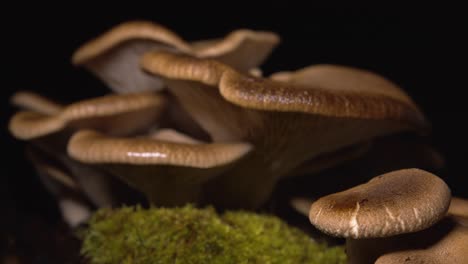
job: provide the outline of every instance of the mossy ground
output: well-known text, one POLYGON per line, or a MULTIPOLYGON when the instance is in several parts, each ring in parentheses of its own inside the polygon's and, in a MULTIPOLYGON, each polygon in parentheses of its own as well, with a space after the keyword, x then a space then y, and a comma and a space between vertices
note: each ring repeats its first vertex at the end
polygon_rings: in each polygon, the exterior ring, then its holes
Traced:
POLYGON ((212 208, 198 209, 189 206, 180 208, 143 210, 139 208, 127 207, 115 210, 105 209, 98 211, 90 222, 90 227, 85 233, 82 253, 90 259, 92 263, 175 263, 179 264, 192 263, 218 263, 222 264, 237 263, 279 263, 283 264, 292 263, 328 264, 345 263, 346 259, 344 251, 341 247, 329 248, 322 244, 316 243, 298 229, 290 227, 276 217, 244 212, 227 212, 220 216, 212 208))

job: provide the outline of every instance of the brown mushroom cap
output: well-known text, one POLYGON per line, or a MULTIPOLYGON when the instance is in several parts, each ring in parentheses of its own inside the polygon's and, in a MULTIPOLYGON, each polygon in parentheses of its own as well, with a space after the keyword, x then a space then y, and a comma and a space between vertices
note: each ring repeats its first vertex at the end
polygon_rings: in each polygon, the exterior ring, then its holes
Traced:
POLYGON ((121 24, 110 30, 99 37, 87 43, 77 50, 73 56, 73 63, 77 65, 84 65, 116 91, 125 93, 132 91, 155 90, 161 89, 163 85, 160 79, 142 72, 139 67, 140 57, 148 51, 159 50, 172 50, 200 57, 214 58, 224 62, 242 71, 246 71, 258 66, 269 54, 279 41, 279 37, 275 33, 246 30, 238 30, 231 33, 222 39, 196 42, 192 44, 186 42, 173 32, 159 25, 144 21, 135 21, 121 24))
POLYGON ((50 115, 43 113, 27 111, 20 112, 13 116, 10 122, 9 127, 11 132, 15 137, 26 140, 44 136, 61 130, 70 125, 79 127, 83 126, 88 127, 93 127, 114 134, 127 134, 142 129, 142 127, 146 127, 160 115, 165 105, 165 98, 159 95, 147 92, 139 93, 120 95, 110 95, 78 102, 62 108, 58 109, 50 115), (126 125, 122 126, 123 121, 126 125))
POLYGON ((419 231, 433 225, 445 216, 450 203, 450 191, 446 184, 438 177, 430 173, 417 169, 405 169, 384 174, 373 179, 366 183, 344 191, 326 196, 313 203, 310 211, 309 218, 312 224, 324 232, 334 236, 357 238, 385 237, 419 231))

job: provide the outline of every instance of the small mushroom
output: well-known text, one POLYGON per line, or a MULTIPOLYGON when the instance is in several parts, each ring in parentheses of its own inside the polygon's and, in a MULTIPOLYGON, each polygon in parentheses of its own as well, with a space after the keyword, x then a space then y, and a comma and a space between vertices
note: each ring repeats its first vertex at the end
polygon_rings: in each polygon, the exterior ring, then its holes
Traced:
POLYGON ((30 109, 36 109, 40 111, 22 111, 14 115, 10 122, 9 127, 12 134, 19 139, 28 140, 41 137, 63 130, 67 127, 86 127, 98 129, 107 133, 124 135, 139 131, 153 124, 161 113, 164 107, 165 101, 162 96, 148 92, 138 93, 119 95, 109 95, 97 98, 82 101, 66 106, 56 106, 44 99, 38 100, 39 96, 35 96, 30 93, 26 96, 22 93, 13 97, 16 103, 30 109), (125 126, 121 125, 125 122, 125 126))
POLYGON ((247 71, 258 66, 270 53, 273 48, 278 44, 279 38, 276 34, 268 32, 245 30, 237 30, 220 39, 200 41, 190 43, 186 42, 175 33, 160 25, 145 21, 135 21, 124 23, 115 27, 97 38, 85 44, 74 53, 72 61, 76 65, 84 65, 117 92, 125 92, 151 90, 160 90, 164 85, 159 79, 142 72, 139 66, 139 61, 142 55, 149 51, 158 50, 172 50, 205 58, 213 58, 226 63, 242 71, 247 71))
POLYGON ((385 237, 414 232, 428 228, 436 223, 445 216, 449 206, 451 197, 449 188, 441 179, 430 173, 416 169, 405 169, 384 174, 374 178, 366 183, 341 192, 322 197, 311 205, 309 218, 312 224, 323 232, 335 236, 358 239, 365 238, 385 237))

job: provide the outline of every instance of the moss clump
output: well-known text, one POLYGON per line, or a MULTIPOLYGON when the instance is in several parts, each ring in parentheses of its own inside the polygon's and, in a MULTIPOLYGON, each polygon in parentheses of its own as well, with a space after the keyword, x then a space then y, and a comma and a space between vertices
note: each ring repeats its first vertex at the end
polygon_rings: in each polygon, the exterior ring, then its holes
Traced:
POLYGON ((216 263, 224 264, 235 263, 279 263, 283 264, 292 263, 345 263, 345 253, 341 247, 328 248, 322 244, 315 243, 306 235, 297 229, 290 227, 276 217, 244 212, 228 212, 220 216, 212 208, 198 209, 188 206, 181 208, 144 210, 139 208, 128 207, 114 210, 104 209, 97 212, 90 221, 90 227, 85 233, 82 253, 94 263, 216 263))

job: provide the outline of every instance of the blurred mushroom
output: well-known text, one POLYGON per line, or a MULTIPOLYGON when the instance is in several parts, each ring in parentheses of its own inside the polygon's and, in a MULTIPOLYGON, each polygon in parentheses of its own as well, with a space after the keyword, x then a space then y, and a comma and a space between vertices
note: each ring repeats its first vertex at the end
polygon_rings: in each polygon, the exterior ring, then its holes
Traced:
POLYGON ((213 58, 228 64, 241 71, 247 71, 256 67, 265 60, 272 50, 279 42, 279 37, 271 32, 244 30, 236 30, 221 39, 197 41, 190 43, 186 42, 175 33, 160 25, 145 21, 135 21, 124 23, 115 27, 97 38, 85 44, 74 53, 72 61, 76 65, 84 65, 117 92, 126 92, 150 90, 159 90, 164 86, 160 80, 141 71, 139 65, 139 61, 142 55, 149 51, 158 50, 171 50, 192 55, 203 58, 213 58))
POLYGON ((48 191, 54 195, 58 202, 59 208, 66 223, 67 223, 72 227, 77 227, 82 223, 86 222, 91 214, 91 205, 81 191, 80 187, 74 179, 66 172, 60 168, 49 163, 39 154, 30 147, 27 153, 29 158, 32 162, 41 179, 42 182, 48 191))
POLYGON ((145 129, 154 124, 155 120, 160 116, 165 104, 165 100, 162 96, 148 92, 138 93, 120 95, 109 95, 97 98, 82 101, 66 106, 51 108, 52 103, 46 103, 45 99, 41 99, 43 106, 38 107, 38 96, 34 95, 30 93, 29 96, 13 96, 14 100, 18 103, 18 98, 31 98, 28 102, 24 99, 20 105, 27 108, 34 109, 42 108, 37 111, 22 111, 14 115, 10 122, 9 127, 12 134, 19 139, 28 140, 52 134, 63 130, 67 127, 85 127, 94 128, 107 133, 115 135, 127 135, 145 129), (125 122, 125 126, 121 125, 125 122))
MULTIPOLYGON (((10 121, 10 131, 15 137, 26 140, 30 143, 28 156, 41 176, 41 180, 58 199, 60 207, 68 212, 79 212, 83 216, 83 210, 67 210, 69 204, 75 209, 79 209, 82 200, 88 200, 88 209, 91 204, 98 207, 108 207, 132 200, 133 192, 98 168, 89 166, 78 162, 70 158, 66 153, 66 146, 72 133, 81 127, 90 127, 112 135, 131 135, 154 126, 159 117, 165 108, 165 97, 148 92, 119 95, 110 95, 83 101, 68 105, 61 105, 33 93, 27 92, 20 92, 11 97, 14 104, 28 110, 17 113, 10 121), (79 200, 68 198, 69 194, 75 197, 79 194, 79 200), (51 179, 57 184, 51 184, 51 179), (65 198, 68 202, 62 203, 65 198), (128 196, 123 198, 122 194, 128 196)), ((74 218, 63 214, 68 222, 75 223, 74 218)))

